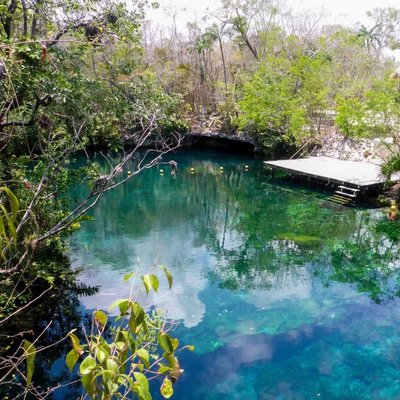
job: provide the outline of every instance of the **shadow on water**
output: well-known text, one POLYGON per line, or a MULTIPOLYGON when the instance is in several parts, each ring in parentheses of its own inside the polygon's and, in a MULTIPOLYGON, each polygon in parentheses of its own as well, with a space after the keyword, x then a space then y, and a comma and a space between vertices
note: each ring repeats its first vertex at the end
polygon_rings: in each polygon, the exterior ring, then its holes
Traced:
MULTIPOLYGON (((0 347, 2 351, 2 355, 13 354, 24 338, 32 342, 39 338, 35 343, 37 349, 46 348, 46 350, 38 352, 35 357, 34 378, 34 383, 39 392, 46 392, 47 388, 53 388, 71 381, 71 375, 65 367, 65 355, 71 350, 71 344, 66 335, 72 330, 79 328, 84 324, 90 327, 91 315, 81 308, 80 300, 84 296, 91 296, 98 292, 97 288, 71 282, 69 286, 52 292, 48 299, 35 305, 28 312, 20 314, 18 318, 14 318, 9 325, 4 325, 0 337, 0 347), (23 334, 14 336, 12 340, 7 336, 15 332, 22 332, 23 334)), ((0 399, 21 398, 21 389, 18 385, 19 381, 12 383, 0 384, 0 399)), ((26 399, 37 399, 36 395, 27 394, 26 399)), ((8 370, 7 365, 4 369, 0 369, 0 374, 5 374, 8 370)), ((25 362, 20 367, 21 371, 25 372, 25 362)), ((69 395, 76 392, 72 390, 68 391, 69 395)), ((51 393, 46 398, 53 399, 51 393)))

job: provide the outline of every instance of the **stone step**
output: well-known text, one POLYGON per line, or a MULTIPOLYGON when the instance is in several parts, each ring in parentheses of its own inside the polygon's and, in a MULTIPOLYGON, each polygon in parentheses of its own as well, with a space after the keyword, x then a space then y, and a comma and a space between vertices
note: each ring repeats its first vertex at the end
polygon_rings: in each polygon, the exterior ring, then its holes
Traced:
POLYGON ((330 201, 334 201, 333 202, 345 205, 349 203, 351 200, 352 199, 336 196, 337 195, 333 195, 332 197, 331 195, 330 201))
POLYGON ((350 201, 352 200, 348 197, 346 197, 336 194, 334 194, 330 197, 332 198, 341 200, 346 201, 350 201))

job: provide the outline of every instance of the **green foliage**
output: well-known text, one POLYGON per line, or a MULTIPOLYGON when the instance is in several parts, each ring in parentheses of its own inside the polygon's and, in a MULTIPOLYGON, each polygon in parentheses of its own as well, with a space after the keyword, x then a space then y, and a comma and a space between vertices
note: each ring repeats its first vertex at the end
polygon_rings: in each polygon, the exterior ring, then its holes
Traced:
POLYGON ((339 128, 348 136, 366 136, 379 137, 391 135, 400 129, 400 94, 396 89, 396 83, 391 78, 379 81, 375 81, 371 89, 368 90, 360 97, 337 98, 337 115, 336 122, 339 128))
MULTIPOLYGON (((159 312, 153 310, 147 314, 140 304, 130 298, 117 300, 110 307, 110 311, 118 307, 119 313, 113 322, 107 323, 109 319, 105 312, 98 310, 93 313, 93 330, 87 337, 87 343, 80 343, 78 338, 72 331, 69 335, 72 343, 72 348, 65 359, 68 367, 72 372, 80 357, 83 357, 79 367, 81 381, 86 393, 93 399, 105 399, 118 398, 122 393, 125 397, 131 394, 142 400, 152 399, 149 388, 149 379, 158 376, 164 376, 160 390, 163 398, 170 398, 173 394, 172 382, 176 382, 182 372, 176 354, 180 342, 167 333, 167 323, 159 312)), ((147 294, 151 289, 158 290, 158 279, 156 275, 150 274, 141 277, 144 288, 147 294)), ((166 276, 169 286, 172 284, 172 277, 166 266, 161 266, 166 276)), ((133 275, 128 274, 124 280, 130 279, 133 275)))
POLYGON ((137 3, 135 8, 128 10, 122 2, 109 3, 100 1, 95 5, 88 1, 59 3, 52 1, 46 3, 46 12, 42 14, 42 3, 38 4, 38 9, 29 15, 28 22, 34 25, 40 23, 42 42, 22 40, 20 29, 24 23, 22 16, 17 12, 10 17, 15 28, 12 33, 13 40, 5 43, 0 52, 7 79, 0 79, 0 103, 3 110, 0 114, 0 129, 13 132, 6 151, 13 153, 46 153, 50 148, 57 149, 73 144, 81 149, 91 147, 115 149, 121 147, 123 138, 142 129, 143 121, 155 115, 160 130, 166 129, 170 132, 184 127, 177 115, 177 108, 180 103, 179 96, 169 96, 161 91, 154 78, 143 63, 139 29, 143 15, 143 5, 137 3), (74 18, 79 11, 86 13, 85 23, 73 23, 74 18), (61 43, 51 39, 57 31, 61 43), (63 35, 69 35, 65 44, 63 35), (59 19, 60 14, 65 20, 59 19))
MULTIPOLYGON (((117 150, 125 147, 127 139, 140 137, 148 128, 157 143, 169 138, 171 133, 185 128, 178 115, 181 97, 164 93, 144 62, 140 28, 144 15, 143 4, 138 2, 127 8, 123 2, 69 0, 61 2, 35 2, 35 7, 24 9, 25 2, 11 2, 0 7, 0 181, 0 249, 1 253, 0 282, 0 309, 1 351, 0 369, 7 368, 7 351, 22 340, 18 333, 30 331, 36 322, 34 313, 30 313, 31 306, 42 307, 47 298, 52 299, 61 292, 69 293, 81 289, 76 282, 76 272, 71 271, 65 239, 86 219, 84 212, 76 214, 76 218, 68 219, 71 209, 87 203, 87 199, 66 198, 65 193, 72 187, 85 186, 86 193, 97 186, 102 173, 94 163, 81 168, 72 168, 75 154, 93 148, 117 150)), ((136 319, 130 323, 133 330, 147 317, 139 304, 133 304, 131 310, 136 319)), ((67 354, 67 365, 72 369, 81 351, 77 337, 71 336, 75 341, 74 349, 67 354)), ((25 349, 27 365, 27 386, 31 384, 33 371, 31 350, 25 349)), ((98 310, 94 317, 97 328, 101 329, 108 324, 108 316, 98 310)), ((150 279, 151 289, 156 288, 155 279, 150 279)))
POLYGON ((400 171, 400 153, 395 153, 390 156, 381 167, 381 171, 384 176, 388 179, 390 179, 393 174, 400 171))
POLYGON ((295 144, 313 131, 313 117, 326 108, 326 97, 323 79, 326 70, 325 66, 326 60, 320 57, 299 56, 293 60, 289 60, 282 58, 270 58, 260 64, 254 74, 250 76, 243 88, 243 96, 239 103, 240 112, 239 121, 239 126, 243 129, 251 131, 264 147, 273 149, 282 144, 295 144))
POLYGON ((0 187, 0 254, 3 261, 6 261, 9 256, 10 252, 17 246, 17 236, 16 227, 19 208, 19 202, 17 198, 11 190, 7 187, 0 187), (6 208, 5 204, 5 199, 7 199, 8 204, 6 208), (3 199, 1 197, 3 192, 3 199))
POLYGON ((35 8, 25 10, 8 8, 2 10, 0 17, 0 111, 1 152, 0 157, 0 178, 8 184, 0 189, 0 247, 3 264, 0 270, 8 276, 0 284, 0 313, 3 317, 19 308, 50 287, 56 290, 74 280, 66 272, 68 265, 63 241, 85 218, 83 214, 54 235, 38 243, 38 239, 49 232, 68 216, 70 209, 78 205, 63 195, 69 188, 84 183, 93 190, 102 174, 94 164, 78 169, 71 168, 74 154, 93 148, 117 150, 122 148, 131 137, 130 145, 136 145, 135 138, 143 133, 150 123, 155 142, 169 137, 170 132, 186 129, 176 113, 181 101, 179 96, 167 95, 159 86, 154 76, 144 64, 140 27, 144 15, 143 4, 137 3, 128 9, 123 2, 98 2, 69 0, 65 2, 38 2, 35 8))
POLYGON ((23 346, 27 366, 26 369, 26 386, 30 386, 32 382, 32 378, 34 370, 35 361, 36 349, 34 345, 28 341, 24 339, 23 346))

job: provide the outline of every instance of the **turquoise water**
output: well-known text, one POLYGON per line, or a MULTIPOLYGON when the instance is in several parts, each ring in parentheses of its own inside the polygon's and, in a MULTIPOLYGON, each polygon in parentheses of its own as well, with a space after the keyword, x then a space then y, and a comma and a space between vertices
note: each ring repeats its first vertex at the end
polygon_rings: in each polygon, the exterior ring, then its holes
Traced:
POLYGON ((152 168, 116 190, 107 193, 92 213, 93 220, 84 224, 71 240, 70 253, 74 268, 84 268, 79 279, 86 284, 102 286, 98 294, 80 299, 83 310, 106 309, 116 299, 129 295, 129 286, 123 282, 123 275, 137 269, 146 274, 159 263, 168 266, 174 277, 174 286, 170 292, 165 285, 145 302, 165 309, 168 317, 177 321, 176 335, 182 344, 194 344, 197 351, 180 353, 181 365, 185 372, 175 388, 175 399, 400 399, 400 312, 398 296, 400 288, 399 259, 399 224, 387 222, 382 210, 338 208, 327 202, 327 194, 297 187, 269 177, 261 162, 246 156, 211 152, 187 151, 170 156, 178 162, 179 170, 175 178, 169 175, 167 166, 152 168))

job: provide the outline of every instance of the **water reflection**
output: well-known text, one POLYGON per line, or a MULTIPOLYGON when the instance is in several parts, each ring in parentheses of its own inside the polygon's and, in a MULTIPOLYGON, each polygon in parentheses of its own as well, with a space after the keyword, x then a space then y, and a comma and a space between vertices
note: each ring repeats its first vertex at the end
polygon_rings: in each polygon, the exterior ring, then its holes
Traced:
POLYGON ((372 398, 397 398, 397 369, 400 356, 398 296, 399 292, 399 223, 386 222, 384 213, 378 210, 334 208, 326 202, 327 196, 323 193, 304 191, 272 181, 264 170, 261 162, 241 156, 187 152, 173 155, 180 169, 176 178, 153 169, 106 195, 93 213, 93 221, 86 223, 71 243, 71 255, 75 267, 85 268, 80 278, 83 282, 102 286, 98 295, 81 299, 85 308, 107 307, 114 299, 129 295, 121 277, 139 266, 144 273, 161 263, 167 265, 174 275, 174 289, 169 293, 165 284, 156 296, 147 299, 148 304, 156 304, 167 310, 169 317, 181 321, 176 333, 183 343, 195 343, 196 354, 182 354, 182 361, 186 372, 177 387, 177 398, 204 399, 244 398, 249 399, 372 398))

